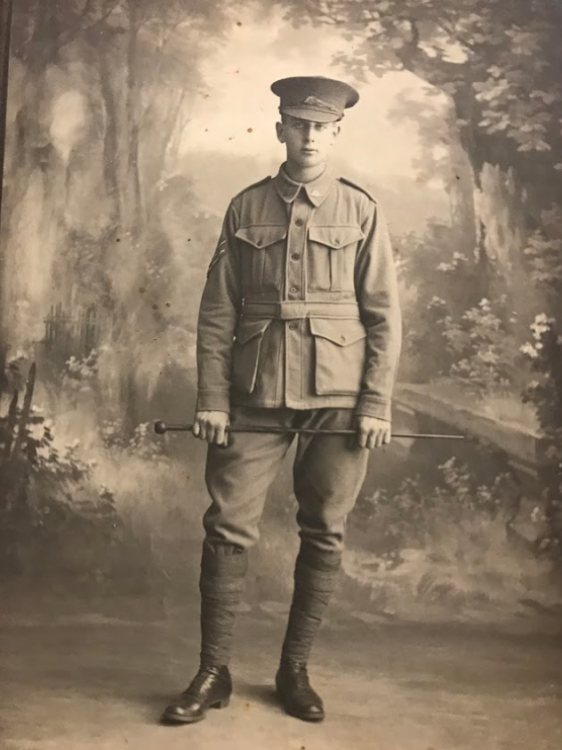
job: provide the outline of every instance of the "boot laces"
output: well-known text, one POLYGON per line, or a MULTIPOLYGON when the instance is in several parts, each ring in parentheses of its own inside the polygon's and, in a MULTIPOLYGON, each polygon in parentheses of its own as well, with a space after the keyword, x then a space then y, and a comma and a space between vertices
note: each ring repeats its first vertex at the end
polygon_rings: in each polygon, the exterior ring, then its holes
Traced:
POLYGON ((300 689, 310 689, 309 677, 306 665, 295 663, 290 663, 289 668, 290 673, 296 687, 300 689))
POLYGON ((295 683, 299 689, 308 690, 310 689, 310 686, 308 674, 305 667, 302 669, 295 673, 295 683))
POLYGON ((201 668, 195 676, 186 691, 186 694, 197 694, 204 690, 214 678, 219 676, 216 669, 206 667, 208 668, 201 668))

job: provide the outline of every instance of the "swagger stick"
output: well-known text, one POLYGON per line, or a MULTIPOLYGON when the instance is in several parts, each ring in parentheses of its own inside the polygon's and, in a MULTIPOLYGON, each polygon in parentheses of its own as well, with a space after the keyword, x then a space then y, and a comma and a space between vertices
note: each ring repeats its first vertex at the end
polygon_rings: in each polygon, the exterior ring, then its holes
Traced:
MULTIPOLYGON (((340 429, 332 430, 328 429, 281 427, 265 427, 253 425, 238 427, 227 427, 225 432, 236 433, 292 434, 329 435, 355 435, 357 430, 349 429, 340 429)), ((425 433, 391 433, 391 437, 398 438, 421 439, 448 439, 453 440, 460 439, 464 439, 465 435, 449 434, 425 433)), ((163 421, 159 420, 154 423, 154 431, 158 434, 164 434, 169 431, 192 432, 193 424, 168 424, 163 421)))

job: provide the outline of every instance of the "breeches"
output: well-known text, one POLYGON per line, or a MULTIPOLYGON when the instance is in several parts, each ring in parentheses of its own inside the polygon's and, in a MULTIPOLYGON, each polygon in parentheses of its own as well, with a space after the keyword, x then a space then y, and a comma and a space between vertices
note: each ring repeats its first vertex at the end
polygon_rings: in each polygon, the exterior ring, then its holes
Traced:
MULTIPOLYGON (((213 544, 230 544, 246 550, 258 541, 259 525, 267 492, 295 436, 291 434, 257 433, 236 433, 230 435, 230 444, 226 449, 211 444, 208 449, 205 475, 207 486, 212 502, 204 517, 206 540, 213 544)), ((342 551, 346 519, 357 498, 366 474, 368 450, 350 446, 349 436, 331 435, 299 435, 293 470, 293 486, 298 505, 297 520, 301 539, 325 551, 342 551)), ((305 410, 235 407, 231 416, 231 426, 256 425, 262 427, 290 427, 328 429, 352 429, 354 420, 354 409, 327 409, 305 410)))

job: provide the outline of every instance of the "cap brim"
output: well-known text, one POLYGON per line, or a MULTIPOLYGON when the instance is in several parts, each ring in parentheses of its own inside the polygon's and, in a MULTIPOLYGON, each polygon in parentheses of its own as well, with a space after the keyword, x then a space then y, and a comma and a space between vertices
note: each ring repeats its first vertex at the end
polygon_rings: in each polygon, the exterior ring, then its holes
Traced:
POLYGON ((315 110, 309 108, 289 107, 280 108, 280 112, 296 118, 314 122, 323 122, 321 123, 335 122, 343 118, 343 114, 340 115, 323 111, 315 110))

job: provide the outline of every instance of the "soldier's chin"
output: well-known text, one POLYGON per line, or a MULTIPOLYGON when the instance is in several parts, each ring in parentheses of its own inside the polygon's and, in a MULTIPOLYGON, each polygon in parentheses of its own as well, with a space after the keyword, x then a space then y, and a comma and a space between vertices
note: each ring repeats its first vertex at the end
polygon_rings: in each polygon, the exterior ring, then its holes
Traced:
POLYGON ((299 163, 304 166, 310 166, 318 164, 322 161, 322 158, 318 152, 313 152, 309 153, 301 152, 298 157, 299 163))

